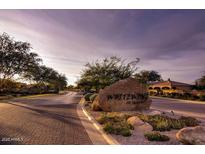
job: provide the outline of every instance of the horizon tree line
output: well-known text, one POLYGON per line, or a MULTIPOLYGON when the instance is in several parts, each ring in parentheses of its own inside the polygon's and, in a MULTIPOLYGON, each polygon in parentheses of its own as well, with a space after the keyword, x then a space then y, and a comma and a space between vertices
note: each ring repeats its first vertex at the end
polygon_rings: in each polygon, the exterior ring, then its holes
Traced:
POLYGON ((2 93, 5 89, 5 87, 8 88, 8 81, 13 82, 18 78, 20 78, 24 80, 29 81, 34 84, 40 84, 43 86, 51 87, 57 92, 60 90, 64 89, 67 85, 67 79, 64 74, 61 74, 52 68, 48 67, 44 65, 43 64, 42 60, 37 53, 31 51, 32 48, 30 43, 27 42, 17 41, 6 33, 4 33, 0 35, 0 92, 2 93))

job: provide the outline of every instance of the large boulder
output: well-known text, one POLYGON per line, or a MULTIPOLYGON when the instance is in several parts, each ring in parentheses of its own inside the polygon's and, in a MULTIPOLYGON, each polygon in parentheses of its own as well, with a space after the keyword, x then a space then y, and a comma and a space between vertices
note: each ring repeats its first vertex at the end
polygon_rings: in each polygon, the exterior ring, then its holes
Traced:
POLYGON ((144 125, 145 123, 137 116, 133 116, 127 119, 127 123, 133 126, 134 127, 141 126, 139 125, 144 125))
POLYGON ((126 78, 128 79, 121 80, 115 83, 110 86, 106 87, 102 90, 100 90, 99 95, 99 104, 100 108, 104 111, 134 111, 139 110, 137 111, 145 110, 149 109, 149 108, 151 104, 151 99, 148 98, 148 94, 147 87, 143 84, 136 81, 135 79, 131 78, 126 78))
POLYGON ((99 105, 99 98, 100 97, 96 96, 91 106, 92 110, 95 111, 101 111, 102 110, 99 105))
POLYGON ((153 128, 149 123, 145 122, 144 122, 137 116, 133 116, 127 119, 127 123, 133 126, 136 131, 149 132, 153 130, 153 128))
POLYGON ((147 115, 153 115, 151 116, 156 115, 161 115, 162 113, 162 112, 157 110, 153 110, 149 112, 147 112, 147 115))
POLYGON ((176 137, 179 141, 185 144, 189 144, 204 145, 205 143, 205 126, 198 126, 194 127, 190 127, 184 128, 180 130, 177 132, 176 137))
POLYGON ((149 123, 145 122, 144 124, 137 127, 137 130, 139 130, 143 132, 149 132, 153 130, 153 128, 149 123))

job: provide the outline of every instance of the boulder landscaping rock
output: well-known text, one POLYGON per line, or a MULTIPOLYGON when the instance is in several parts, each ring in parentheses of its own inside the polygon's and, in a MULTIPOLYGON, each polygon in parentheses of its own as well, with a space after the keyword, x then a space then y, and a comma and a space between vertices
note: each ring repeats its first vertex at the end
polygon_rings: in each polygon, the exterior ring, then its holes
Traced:
POLYGON ((139 118, 137 116, 133 116, 127 119, 127 123, 133 126, 135 130, 135 131, 148 132, 152 131, 153 129, 153 128, 149 123, 145 122, 144 122, 139 118))
POLYGON ((148 111, 147 115, 161 115, 163 113, 157 110, 153 110, 149 112, 148 111))
POLYGON ((205 145, 205 126, 198 126, 194 127, 190 127, 184 128, 178 131, 176 135, 176 138, 181 142, 184 144, 188 144, 201 145, 205 145))
POLYGON ((146 123, 144 122, 137 116, 133 116, 127 119, 127 123, 133 126, 134 128, 138 126, 143 125, 146 123))
POLYGON ((136 81, 135 79, 131 78, 126 78, 128 79, 121 80, 115 83, 110 86, 106 87, 102 90, 100 90, 99 95, 99 104, 100 108, 104 111, 138 111, 145 110, 149 109, 149 108, 151 104, 151 99, 148 98, 148 94, 147 87, 143 84, 136 81))
POLYGON ((137 127, 137 129, 139 129, 143 132, 149 132, 153 130, 153 128, 150 124, 145 122, 144 124, 137 127))
POLYGON ((99 97, 97 95, 93 102, 91 106, 91 107, 93 111, 101 111, 102 110, 99 105, 99 97))

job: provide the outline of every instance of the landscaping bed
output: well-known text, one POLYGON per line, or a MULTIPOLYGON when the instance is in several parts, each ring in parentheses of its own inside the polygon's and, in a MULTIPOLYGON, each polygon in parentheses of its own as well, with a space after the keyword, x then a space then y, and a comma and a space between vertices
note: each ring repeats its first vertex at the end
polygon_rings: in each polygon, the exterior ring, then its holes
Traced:
MULTIPOLYGON (((156 114, 150 115, 151 112, 156 112, 155 110, 151 110, 147 112, 138 112, 134 111, 130 112, 114 112, 92 111, 92 101, 89 100, 84 103, 85 108, 102 127, 105 132, 109 134, 114 138, 121 144, 134 145, 152 145, 156 144, 172 145, 181 144, 176 137, 176 133, 181 129, 186 127, 190 127, 197 126, 202 124, 202 122, 192 117, 186 117, 179 115, 173 115, 172 113, 164 112, 160 112, 163 114, 156 114), (142 125, 136 127, 136 126, 129 123, 128 118, 135 117, 139 118, 142 123, 142 125)), ((92 97, 92 95, 89 96, 92 97)), ((203 124, 204 126, 204 121, 203 124)))

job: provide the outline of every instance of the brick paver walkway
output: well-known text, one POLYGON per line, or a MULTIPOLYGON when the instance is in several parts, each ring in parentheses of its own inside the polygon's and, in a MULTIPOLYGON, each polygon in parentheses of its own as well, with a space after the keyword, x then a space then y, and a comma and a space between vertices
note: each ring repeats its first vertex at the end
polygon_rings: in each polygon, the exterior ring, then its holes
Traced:
POLYGON ((92 144, 92 143, 85 129, 82 125, 77 113, 76 109, 79 98, 76 94, 71 93, 66 95, 34 98, 22 99, 16 99, 15 101, 4 103, 0 102, 0 144, 92 144))

